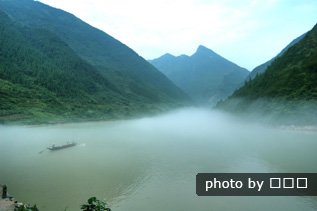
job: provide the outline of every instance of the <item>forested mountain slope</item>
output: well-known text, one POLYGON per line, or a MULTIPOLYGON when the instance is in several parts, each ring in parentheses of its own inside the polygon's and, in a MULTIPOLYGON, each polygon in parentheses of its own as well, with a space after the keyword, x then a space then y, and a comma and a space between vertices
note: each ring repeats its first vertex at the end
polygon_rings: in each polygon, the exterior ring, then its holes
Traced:
POLYGON ((152 101, 162 102, 163 101, 182 101, 187 97, 177 87, 145 60, 128 47, 109 35, 102 31, 93 27, 79 19, 73 15, 62 10, 56 9, 36 1, 30 0, 0 0, 0 8, 8 14, 12 20, 33 28, 40 28, 45 29, 55 34, 72 48, 76 54, 95 67, 110 81, 120 90, 134 97, 142 96, 148 98, 152 101))
MULTIPOLYGON (((118 81, 109 79, 96 67, 77 55, 75 51, 57 35, 51 31, 40 27, 35 28, 12 20, 0 7, 0 122, 7 122, 11 121, 40 122, 73 121, 91 119, 107 119, 134 116, 138 114, 160 111, 182 105, 187 99, 177 88, 173 88, 179 95, 174 98, 168 92, 160 91, 150 87, 143 87, 141 82, 134 92, 130 92, 117 85, 118 81)), ((171 83, 166 78, 167 84, 171 83)), ((138 83, 131 79, 132 83, 138 83)))
POLYGON ((218 107, 227 110, 251 113, 260 113, 268 115, 273 114, 285 117, 292 117, 296 120, 306 123, 312 122, 317 123, 317 41, 317 24, 301 41, 291 47, 281 56, 274 61, 263 74, 259 75, 252 80, 247 81, 244 86, 239 89, 227 100, 218 104, 218 107))

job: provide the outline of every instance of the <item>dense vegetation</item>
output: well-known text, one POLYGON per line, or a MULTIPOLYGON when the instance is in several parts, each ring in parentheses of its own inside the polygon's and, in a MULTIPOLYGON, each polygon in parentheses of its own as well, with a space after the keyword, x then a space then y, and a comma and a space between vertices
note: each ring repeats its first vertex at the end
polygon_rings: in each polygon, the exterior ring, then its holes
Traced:
POLYGON ((186 98, 182 92, 162 74, 158 71, 150 64, 132 50, 117 40, 105 33, 91 26, 77 18, 73 15, 61 10, 53 8, 39 2, 31 0, 0 0, 0 7, 15 21, 27 26, 34 28, 42 28, 55 34, 70 47, 83 59, 98 69, 102 75, 114 84, 120 90, 134 97, 143 96, 147 98, 151 101, 155 101, 159 102, 166 101, 184 100, 186 98))
POLYGON ((275 113, 281 116, 288 117, 293 116, 302 121, 307 123, 312 122, 316 122, 317 110, 317 25, 300 41, 291 47, 281 56, 276 59, 267 69, 265 73, 257 76, 252 80, 247 81, 244 86, 239 89, 227 100, 218 104, 218 107, 245 112, 249 112, 256 110, 265 114, 270 114, 275 113))
POLYGON ((51 8, 43 4, 31 0, 13 1, 0 0, 0 122, 16 121, 37 122, 73 121, 89 119, 107 119, 133 116, 142 113, 160 111, 185 104, 190 100, 162 74, 127 47, 108 35, 92 27, 69 14, 63 11, 51 8), (79 52, 84 52, 92 56, 89 58, 79 52), (107 49, 99 49, 103 46, 107 46, 107 49), (93 58, 99 58, 99 60, 93 61, 93 58), (97 62, 105 60, 103 64, 97 62))
POLYGON ((209 105, 214 103, 221 99, 228 97, 237 88, 242 85, 249 72, 245 69, 240 67, 217 54, 211 50, 203 46, 199 46, 196 52, 191 56, 184 55, 176 57, 169 54, 163 55, 162 57, 149 61, 168 77, 186 93, 198 102, 204 104, 208 103, 209 105))
MULTIPOLYGON (((49 32, 44 30, 31 29, 19 26, 11 21, 6 14, 0 11, 0 86, 0 110, 3 121, 10 119, 33 119, 34 116, 40 121, 53 116, 67 116, 81 111, 84 105, 91 108, 97 107, 98 104, 107 105, 111 107, 124 102, 123 97, 119 98, 119 94, 111 84, 106 80, 90 65, 81 59, 64 43, 60 39, 49 32)), ((106 106, 101 106, 105 109, 106 106)))

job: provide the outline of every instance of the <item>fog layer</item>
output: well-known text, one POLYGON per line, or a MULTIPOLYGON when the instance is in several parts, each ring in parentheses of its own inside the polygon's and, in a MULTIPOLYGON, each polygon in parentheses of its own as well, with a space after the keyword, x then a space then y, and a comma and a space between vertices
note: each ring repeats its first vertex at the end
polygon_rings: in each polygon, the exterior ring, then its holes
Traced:
POLYGON ((79 206, 90 196, 96 196, 109 202, 113 210, 120 211, 127 210, 131 211, 186 210, 259 210, 317 210, 317 197, 198 197, 195 192, 195 175, 200 172, 292 172, 317 172, 316 158, 317 134, 314 130, 304 130, 300 128, 270 127, 244 121, 222 113, 200 109, 185 109, 154 117, 135 120, 57 125, 51 126, 0 126, 0 183, 8 184, 10 192, 19 200, 38 204, 41 210, 51 211, 62 210, 79 210, 79 206), (63 144, 68 141, 76 141, 79 145, 75 147, 55 152, 41 151, 53 144, 63 144))

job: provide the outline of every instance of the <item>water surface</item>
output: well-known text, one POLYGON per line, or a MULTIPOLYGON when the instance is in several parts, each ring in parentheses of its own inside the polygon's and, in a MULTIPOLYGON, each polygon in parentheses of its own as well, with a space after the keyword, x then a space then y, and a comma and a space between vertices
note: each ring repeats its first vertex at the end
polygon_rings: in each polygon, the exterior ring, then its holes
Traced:
POLYGON ((317 173, 317 133, 313 131, 306 131, 283 128, 272 128, 240 121, 232 117, 217 112, 198 109, 187 109, 149 118, 124 121, 100 122, 43 126, 0 126, 0 183, 7 184, 10 191, 18 200, 37 204, 41 211, 78 210, 80 205, 91 196, 95 196, 108 202, 114 211, 202 210, 241 210, 245 211, 264 210, 306 210, 304 211, 317 210, 317 197, 198 197, 195 192, 195 175, 200 172, 305 172, 317 173), (40 151, 53 144, 63 144, 68 141, 77 141, 79 146, 54 152, 40 151))

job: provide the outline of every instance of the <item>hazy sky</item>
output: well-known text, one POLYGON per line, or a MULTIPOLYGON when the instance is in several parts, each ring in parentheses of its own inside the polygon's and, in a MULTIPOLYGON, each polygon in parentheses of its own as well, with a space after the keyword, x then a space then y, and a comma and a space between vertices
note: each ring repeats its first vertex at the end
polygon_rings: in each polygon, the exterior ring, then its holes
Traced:
POLYGON ((130 0, 39 0, 42 2, 67 11, 73 14, 92 25, 104 31, 130 47, 146 59, 152 59, 160 56, 168 52, 174 55, 186 54, 190 55, 194 53, 198 45, 202 44, 241 66, 251 69, 274 56, 291 41, 313 27, 317 22, 317 0, 130 0))

